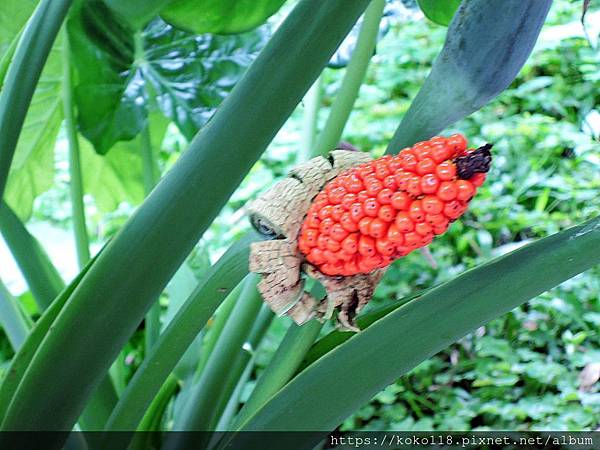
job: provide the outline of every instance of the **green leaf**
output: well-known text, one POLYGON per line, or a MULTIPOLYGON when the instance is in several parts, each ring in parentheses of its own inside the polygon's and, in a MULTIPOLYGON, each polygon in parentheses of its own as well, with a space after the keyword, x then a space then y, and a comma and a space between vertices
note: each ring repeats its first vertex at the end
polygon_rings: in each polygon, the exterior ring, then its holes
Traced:
POLYGON ((92 261, 86 267, 63 291, 56 299, 35 324, 32 331, 23 345, 13 358, 9 369, 6 376, 0 385, 0 423, 2 422, 18 386, 37 349, 60 311, 87 271, 91 267, 92 261))
MULTIPOLYGON (((133 205, 139 205, 143 200, 145 196, 143 180, 143 169, 141 149, 141 135, 132 140, 120 142, 114 145, 113 150, 105 155, 97 155, 89 141, 80 138, 80 144, 83 178, 86 193, 94 198, 98 207, 101 211, 108 212, 114 211, 122 201, 126 201, 133 205)), ((150 115, 150 125, 153 131, 152 138, 152 146, 157 149, 161 147, 169 122, 160 114, 154 113, 150 115)))
POLYGON ((20 306, 17 299, 14 298, 0 279, 0 326, 5 333, 13 349, 17 352, 26 339, 31 327, 31 322, 20 306))
POLYGON ((0 10, 0 58, 2 58, 21 32, 39 2, 38 0, 3 0, 0 10))
MULTIPOLYGON (((60 98, 61 92, 61 71, 62 39, 59 38, 52 48, 29 108, 17 147, 5 194, 5 199, 19 216, 25 220, 30 217, 34 199, 51 187, 54 173, 54 144, 59 130, 62 117, 60 98)), ((7 0, 0 9, 0 68, 0 88, 3 83, 5 73, 13 56, 18 40, 27 21, 38 2, 31 0, 23 1, 7 0)))
MULTIPOLYGON (((324 67, 332 54, 367 6, 369 0, 302 0, 279 28, 263 51, 210 121, 171 170, 160 182, 142 205, 107 246, 65 307, 31 363, 17 393, 18 401, 13 403, 3 424, 3 429, 29 429, 62 430, 71 428, 84 406, 91 391, 100 381, 149 308, 159 296, 166 284, 292 112, 324 67), (40 384, 39 379, 53 380, 51 384, 40 384)), ((195 322, 196 317, 187 317, 188 321, 195 322)))
POLYGON ((116 13, 125 19, 136 29, 140 29, 147 24, 150 20, 156 16, 158 12, 173 0, 103 0, 105 4, 111 8, 116 13))
POLYGON ((250 30, 262 24, 272 15, 279 10, 286 0, 175 0, 161 11, 161 16, 170 23, 179 28, 189 30, 196 33, 209 33, 226 34, 239 33, 250 30))
POLYGON ((64 288, 64 282, 41 245, 29 232, 13 211, 5 204, 0 203, 0 230, 35 299, 41 313, 52 303, 55 298, 64 288))
POLYGON ((137 34, 99 1, 77 3, 69 17, 68 26, 75 67, 78 73, 78 81, 75 96, 78 107, 80 128, 83 135, 93 143, 97 153, 105 154, 117 141, 134 139, 146 125, 149 111, 156 107, 177 125, 186 138, 190 140, 198 130, 211 116, 216 108, 229 92, 264 43, 263 34, 257 32, 246 35, 229 37, 193 34, 175 29, 159 19, 154 20, 137 34))
MULTIPOLYGON (((243 431, 270 430, 284 431, 317 430, 328 432, 337 426, 351 413, 366 403, 379 391, 426 359, 443 349, 461 337, 528 300, 572 277, 600 263, 600 253, 596 250, 600 244, 600 217, 586 223, 539 240, 503 257, 493 260, 454 279, 403 305, 318 360, 301 373, 279 392, 239 430, 243 431)), ((233 438, 227 444, 234 448, 251 447, 256 437, 248 433, 233 438)), ((321 436, 306 434, 295 446, 309 448, 317 443, 321 436)))
POLYGON ((219 305, 248 272, 247 262, 250 243, 258 239, 257 234, 252 234, 235 243, 210 269, 161 334, 151 353, 147 356, 122 395, 107 425, 107 430, 120 431, 135 429, 142 418, 146 409, 182 356, 219 305))
POLYGON ((417 0, 420 8, 428 19, 440 25, 447 26, 449 25, 455 13, 461 2, 461 0, 417 0))
POLYGON ((544 0, 529 2, 518 0, 470 0, 462 3, 449 27, 445 44, 430 73, 403 119, 387 149, 387 153, 396 153, 405 147, 431 137, 450 125, 479 109, 499 94, 512 82, 532 51, 552 1, 544 0))

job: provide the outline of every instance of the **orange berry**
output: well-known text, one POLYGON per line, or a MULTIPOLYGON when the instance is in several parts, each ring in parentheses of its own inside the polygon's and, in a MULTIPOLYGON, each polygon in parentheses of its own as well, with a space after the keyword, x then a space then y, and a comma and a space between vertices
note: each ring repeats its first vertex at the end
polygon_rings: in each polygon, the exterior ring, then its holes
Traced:
POLYGON ((467 141, 463 135, 459 134, 453 134, 447 138, 447 145, 453 150, 454 156, 465 150, 467 147, 467 141))
POLYGON ((358 233, 354 233, 349 235, 342 241, 341 246, 342 250, 349 254, 353 254, 357 252, 358 250, 358 243, 359 237, 358 233))
POLYGON ((338 204, 342 202, 343 197, 347 192, 345 188, 341 186, 338 186, 331 189, 328 192, 328 199, 331 204, 338 204))
POLYGON ((362 204, 357 202, 352 205, 350 211, 350 215, 353 221, 357 223, 364 217, 365 217, 365 214, 363 210, 362 204))
MULTIPOLYGON (((444 223, 442 222, 447 221, 446 217, 442 214, 426 214, 425 218, 425 222, 433 226, 437 224, 444 223)), ((443 211, 443 206, 442 209, 443 211)))
POLYGON ((320 225, 319 228, 319 232, 326 235, 329 235, 331 229, 335 222, 331 217, 328 217, 323 220, 322 220, 320 225))
POLYGON ((327 248, 327 243, 329 239, 329 237, 328 236, 324 234, 320 234, 318 238, 317 239, 317 245, 319 249, 324 250, 327 248))
POLYGON ((466 180, 460 179, 456 181, 457 194, 456 199, 463 201, 468 201, 472 198, 475 193, 475 188, 472 183, 466 180))
POLYGON ((329 234, 331 238, 338 242, 343 240, 348 236, 349 232, 343 228, 343 226, 339 223, 335 223, 331 228, 329 234))
POLYGON ((420 186, 423 193, 428 194, 432 194, 436 192, 440 184, 439 180, 434 174, 430 173, 425 175, 421 178, 420 186))
POLYGON ((369 233, 369 228, 370 224, 373 219, 370 217, 363 217, 358 223, 359 230, 361 234, 366 235, 370 234, 369 233))
POLYGON ((319 269, 322 273, 329 276, 333 276, 337 275, 337 273, 336 269, 333 265, 329 263, 325 263, 320 266, 319 269))
POLYGON ((369 198, 364 202, 363 206, 363 210, 366 215, 372 217, 376 217, 378 213, 379 209, 379 204, 375 198, 369 198))
POLYGON ((353 193, 357 193, 364 189, 361 179, 357 176, 353 174, 349 176, 349 177, 344 185, 345 188, 348 192, 353 193))
POLYGON ((383 238, 378 238, 376 241, 376 248, 379 253, 386 256, 390 256, 394 254, 395 250, 395 246, 392 242, 387 239, 383 238))
POLYGON ((451 220, 459 217, 463 214, 466 209, 466 205, 456 200, 453 200, 445 205, 443 212, 446 217, 451 220))
POLYGON ((413 221, 417 222, 421 222, 425 220, 425 213, 422 208, 422 204, 421 200, 417 200, 413 201, 409 209, 409 216, 413 221))
POLYGON ((339 222, 343 213, 345 212, 345 210, 343 206, 339 204, 337 204, 333 206, 332 210, 331 217, 334 221, 339 222))
POLYGON ((421 200, 422 204, 422 208, 425 213, 430 214, 438 214, 442 212, 444 204, 440 199, 435 196, 431 195, 427 195, 421 200))
POLYGON ((391 189, 387 188, 384 188, 378 193, 376 197, 378 202, 382 205, 387 205, 391 203, 391 198, 394 193, 391 189))
POLYGON ((339 242, 330 237, 327 242, 327 246, 326 250, 328 250, 332 252, 336 252, 340 250, 341 248, 341 246, 339 242))
POLYGON ((396 245, 402 245, 404 242, 404 237, 403 233, 399 230, 395 224, 391 224, 388 230, 387 238, 396 245))
POLYGON ((367 190, 361 190, 357 195, 357 201, 361 203, 361 204, 365 202, 369 197, 369 194, 365 191, 367 190))
POLYGON ((473 185, 477 187, 481 186, 484 182, 486 178, 487 173, 475 173, 469 180, 473 185))
POLYGON ((366 181, 365 182, 366 191, 368 195, 374 197, 383 189, 383 185, 381 181, 377 178, 373 178, 366 181))
POLYGON ((408 232, 407 234, 406 232, 404 236, 405 240, 405 245, 409 247, 411 247, 418 246, 421 239, 421 236, 415 232, 408 232))
POLYGON ((398 210, 406 210, 410 204, 411 200, 409 196, 404 192, 395 192, 391 198, 391 206, 398 210))
POLYGON ((354 232, 358 230, 358 227, 356 223, 352 219, 350 213, 346 212, 345 212, 340 219, 340 223, 343 228, 347 231, 350 232, 354 232))
POLYGON ((430 158, 425 158, 420 161, 419 162, 416 167, 416 172, 420 175, 422 175, 434 172, 436 168, 436 164, 434 160, 430 158))
POLYGON ((415 225, 415 232, 421 236, 425 236, 432 233, 432 227, 428 224, 424 222, 420 222, 415 225))
POLYGON ((416 157, 413 153, 406 152, 405 154, 404 151, 402 155, 401 153, 401 162, 402 168, 406 171, 412 172, 415 171, 416 167, 418 161, 416 157))
POLYGON ((332 211, 333 207, 330 205, 324 205, 319 211, 318 215, 319 219, 323 220, 331 216, 332 211))
POLYGON ((316 212, 309 212, 305 220, 305 224, 309 226, 307 227, 314 228, 318 228, 320 224, 320 221, 318 217, 318 213, 316 212))
POLYGON ((346 262, 352 260, 354 257, 354 255, 348 253, 343 250, 340 250, 335 253, 335 254, 338 259, 338 260, 346 262))
POLYGON ((358 251, 361 255, 366 256, 372 256, 376 254, 375 241, 371 236, 363 235, 359 238, 358 247, 358 251))
POLYGON ((382 181, 385 188, 387 188, 393 191, 396 191, 397 187, 398 187, 395 179, 394 175, 390 175, 385 178, 382 181))
POLYGON ((440 143, 432 145, 431 150, 431 158, 438 164, 452 157, 453 153, 451 149, 446 145, 440 143))
POLYGON ((375 163, 375 173, 376 177, 380 180, 382 180, 391 174, 388 163, 386 162, 375 163))
POLYGON ((449 223, 447 220, 445 223, 437 224, 432 226, 433 231, 435 234, 436 235, 440 235, 444 233, 447 229, 449 225, 449 223))
POLYGON ((352 204, 356 202, 357 198, 356 194, 352 193, 346 193, 342 199, 341 204, 344 208, 346 210, 350 210, 352 204))
POLYGON ((307 245, 312 248, 317 246, 317 240, 319 233, 318 229, 309 228, 302 233, 307 245))
POLYGON ((437 197, 444 201, 450 201, 456 198, 457 190, 454 183, 449 181, 445 181, 440 184, 437 193, 437 197))
POLYGON ((339 259, 337 255, 332 251, 328 249, 327 249, 322 252, 324 258, 326 262, 333 264, 335 264, 339 259))
POLYGON ((305 238, 301 236, 298 240, 298 248, 302 253, 306 254, 310 252, 311 247, 309 246, 308 245, 305 238))
POLYGON ((360 272, 356 262, 356 258, 351 260, 344 263, 344 269, 347 275, 353 275, 360 272))
POLYGON ((382 206, 381 206, 378 213, 378 217, 382 220, 386 222, 391 222, 395 219, 396 211, 392 206, 388 205, 384 205, 382 206))
POLYGON ((445 161, 440 164, 436 167, 436 174, 439 179, 443 181, 447 181, 452 180, 456 177, 456 166, 453 162, 449 161, 445 161))
POLYGON ((387 235, 388 223, 378 218, 374 218, 371 222, 369 226, 369 235, 376 238, 382 238, 387 235))
POLYGON ((309 253, 307 257, 307 258, 312 264, 319 265, 325 262, 325 259, 323 255, 323 251, 321 249, 317 248, 312 248, 309 253))
POLYGON ((408 193, 415 197, 417 197, 422 194, 421 184, 420 181, 421 181, 420 177, 414 175, 408 180, 406 189, 408 193))
POLYGON ((407 213, 403 212, 399 212, 396 217, 395 222, 397 229, 401 232, 405 233, 414 230, 414 224, 412 220, 407 213))

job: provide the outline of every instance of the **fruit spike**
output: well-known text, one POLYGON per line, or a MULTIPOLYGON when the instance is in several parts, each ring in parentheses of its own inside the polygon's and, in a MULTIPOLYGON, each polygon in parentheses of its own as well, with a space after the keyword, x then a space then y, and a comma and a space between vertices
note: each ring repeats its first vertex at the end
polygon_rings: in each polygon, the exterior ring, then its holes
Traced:
POLYGON ((395 156, 387 155, 344 171, 325 185, 324 189, 315 197, 300 230, 298 246, 308 262, 317 267, 323 274, 333 276, 348 276, 370 272, 388 265, 394 260, 430 243, 436 235, 444 233, 450 224, 464 213, 477 188, 483 183, 491 163, 491 143, 476 149, 467 150, 467 141, 462 135, 456 134, 447 138, 436 137, 402 150, 395 156))

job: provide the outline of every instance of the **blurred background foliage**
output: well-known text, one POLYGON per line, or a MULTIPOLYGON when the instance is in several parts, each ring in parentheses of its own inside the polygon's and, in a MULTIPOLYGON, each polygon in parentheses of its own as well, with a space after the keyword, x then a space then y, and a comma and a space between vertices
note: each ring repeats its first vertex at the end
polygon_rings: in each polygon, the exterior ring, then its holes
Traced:
MULTIPOLYGON (((472 144, 494 143, 495 162, 488 180, 466 215, 430 246, 432 261, 417 252, 393 264, 369 307, 377 307, 450 279, 470 268, 528 242, 590 219, 600 210, 600 48, 598 44, 600 13, 597 2, 591 2, 586 36, 580 22, 580 1, 556 0, 532 57, 510 87, 489 105, 452 127, 470 137, 472 144)), ((600 422, 600 269, 595 267, 470 334, 385 389, 341 425, 342 430, 598 429, 600 422)), ((128 66, 126 80, 127 113, 137 117, 135 135, 148 123, 163 174, 177 160, 186 143, 226 93, 289 8, 289 4, 254 34, 215 42, 176 31, 179 40, 201 42, 205 55, 185 59, 169 50, 173 32, 167 23, 154 21, 146 28, 145 37, 161 43, 155 60, 141 56, 134 32, 130 57, 118 61, 128 66), (181 83, 200 70, 204 75, 202 89, 209 85, 196 111, 177 111, 177 98, 187 92, 181 83), (139 79, 146 79, 151 87, 139 95, 139 79), (214 61, 210 67, 200 67, 202 61, 214 61)), ((412 1, 393 2, 396 12, 379 44, 344 135, 346 141, 377 156, 382 154, 398 123, 426 77, 434 59, 443 45, 446 29, 425 19, 412 1)), ((271 184, 296 162, 302 134, 304 107, 302 103, 215 221, 161 300, 164 323, 171 317, 189 289, 230 244, 249 229, 242 206, 271 184)), ((99 144, 101 152, 111 149, 105 158, 97 155, 88 141, 82 141, 82 163, 87 219, 94 250, 116 233, 145 195, 137 141, 99 144)), ((47 249, 66 280, 77 273, 70 218, 68 152, 63 130, 56 128, 39 132, 46 160, 53 155, 53 170, 44 170, 45 182, 38 192, 26 191, 32 206, 18 211, 23 218, 31 217, 27 226, 47 249), (60 134, 56 148, 46 151, 55 131, 60 134)), ((284 336, 290 320, 274 320, 254 356, 255 364, 239 397, 243 402, 284 336)), ((122 389, 144 357, 143 324, 112 367, 118 390, 122 389)), ((37 306, 19 278, 2 243, 0 276, 34 318, 39 315, 37 306)), ((324 71, 318 125, 323 125, 344 73, 333 68, 324 71)), ((0 332, 0 372, 6 369, 13 354, 7 338, 0 332)), ((163 419, 167 427, 179 403, 172 401, 163 419)), ((39 105, 46 113, 58 115, 51 123, 60 123, 60 112, 39 105)), ((95 43, 85 42, 75 51, 88 52, 95 43)), ((9 186, 8 202, 20 200, 10 194, 19 190, 9 186)), ((120 114, 113 111, 118 129, 120 114)), ((48 77, 48 89, 56 88, 48 77)), ((94 106, 93 96, 85 101, 94 106)), ((117 74, 103 71, 108 78, 117 74)))

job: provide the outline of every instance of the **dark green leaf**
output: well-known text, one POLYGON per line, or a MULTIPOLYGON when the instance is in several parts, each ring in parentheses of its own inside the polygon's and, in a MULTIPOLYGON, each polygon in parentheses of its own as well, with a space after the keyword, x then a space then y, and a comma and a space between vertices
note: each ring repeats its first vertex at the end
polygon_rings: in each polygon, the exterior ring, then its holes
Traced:
POLYGON ((76 4, 69 18, 68 25, 74 61, 78 74, 76 94, 81 132, 93 143, 97 152, 104 154, 118 141, 134 139, 146 124, 149 110, 157 106, 164 115, 174 121, 189 140, 207 120, 238 80, 264 42, 263 33, 255 32, 246 35, 227 37, 193 34, 175 29, 158 18, 136 33, 99 1, 76 4))
POLYGON ((440 25, 448 26, 461 2, 461 0, 417 0, 421 9, 427 18, 440 25))
POLYGON ((189 30, 198 33, 209 33, 226 34, 239 33, 250 30, 262 24, 282 6, 286 0, 175 0, 161 11, 161 16, 176 27, 189 30))
POLYGON ((125 19, 136 29, 140 29, 147 24, 150 20, 156 16, 159 11, 173 0, 103 0, 112 10, 125 19))
POLYGON ((408 110, 388 147, 388 153, 395 153, 407 146, 431 137, 449 125, 478 110, 501 92, 512 82, 532 51, 552 1, 548 0, 531 1, 511 0, 470 0, 462 3, 449 29, 444 47, 435 61, 431 72, 408 110))

